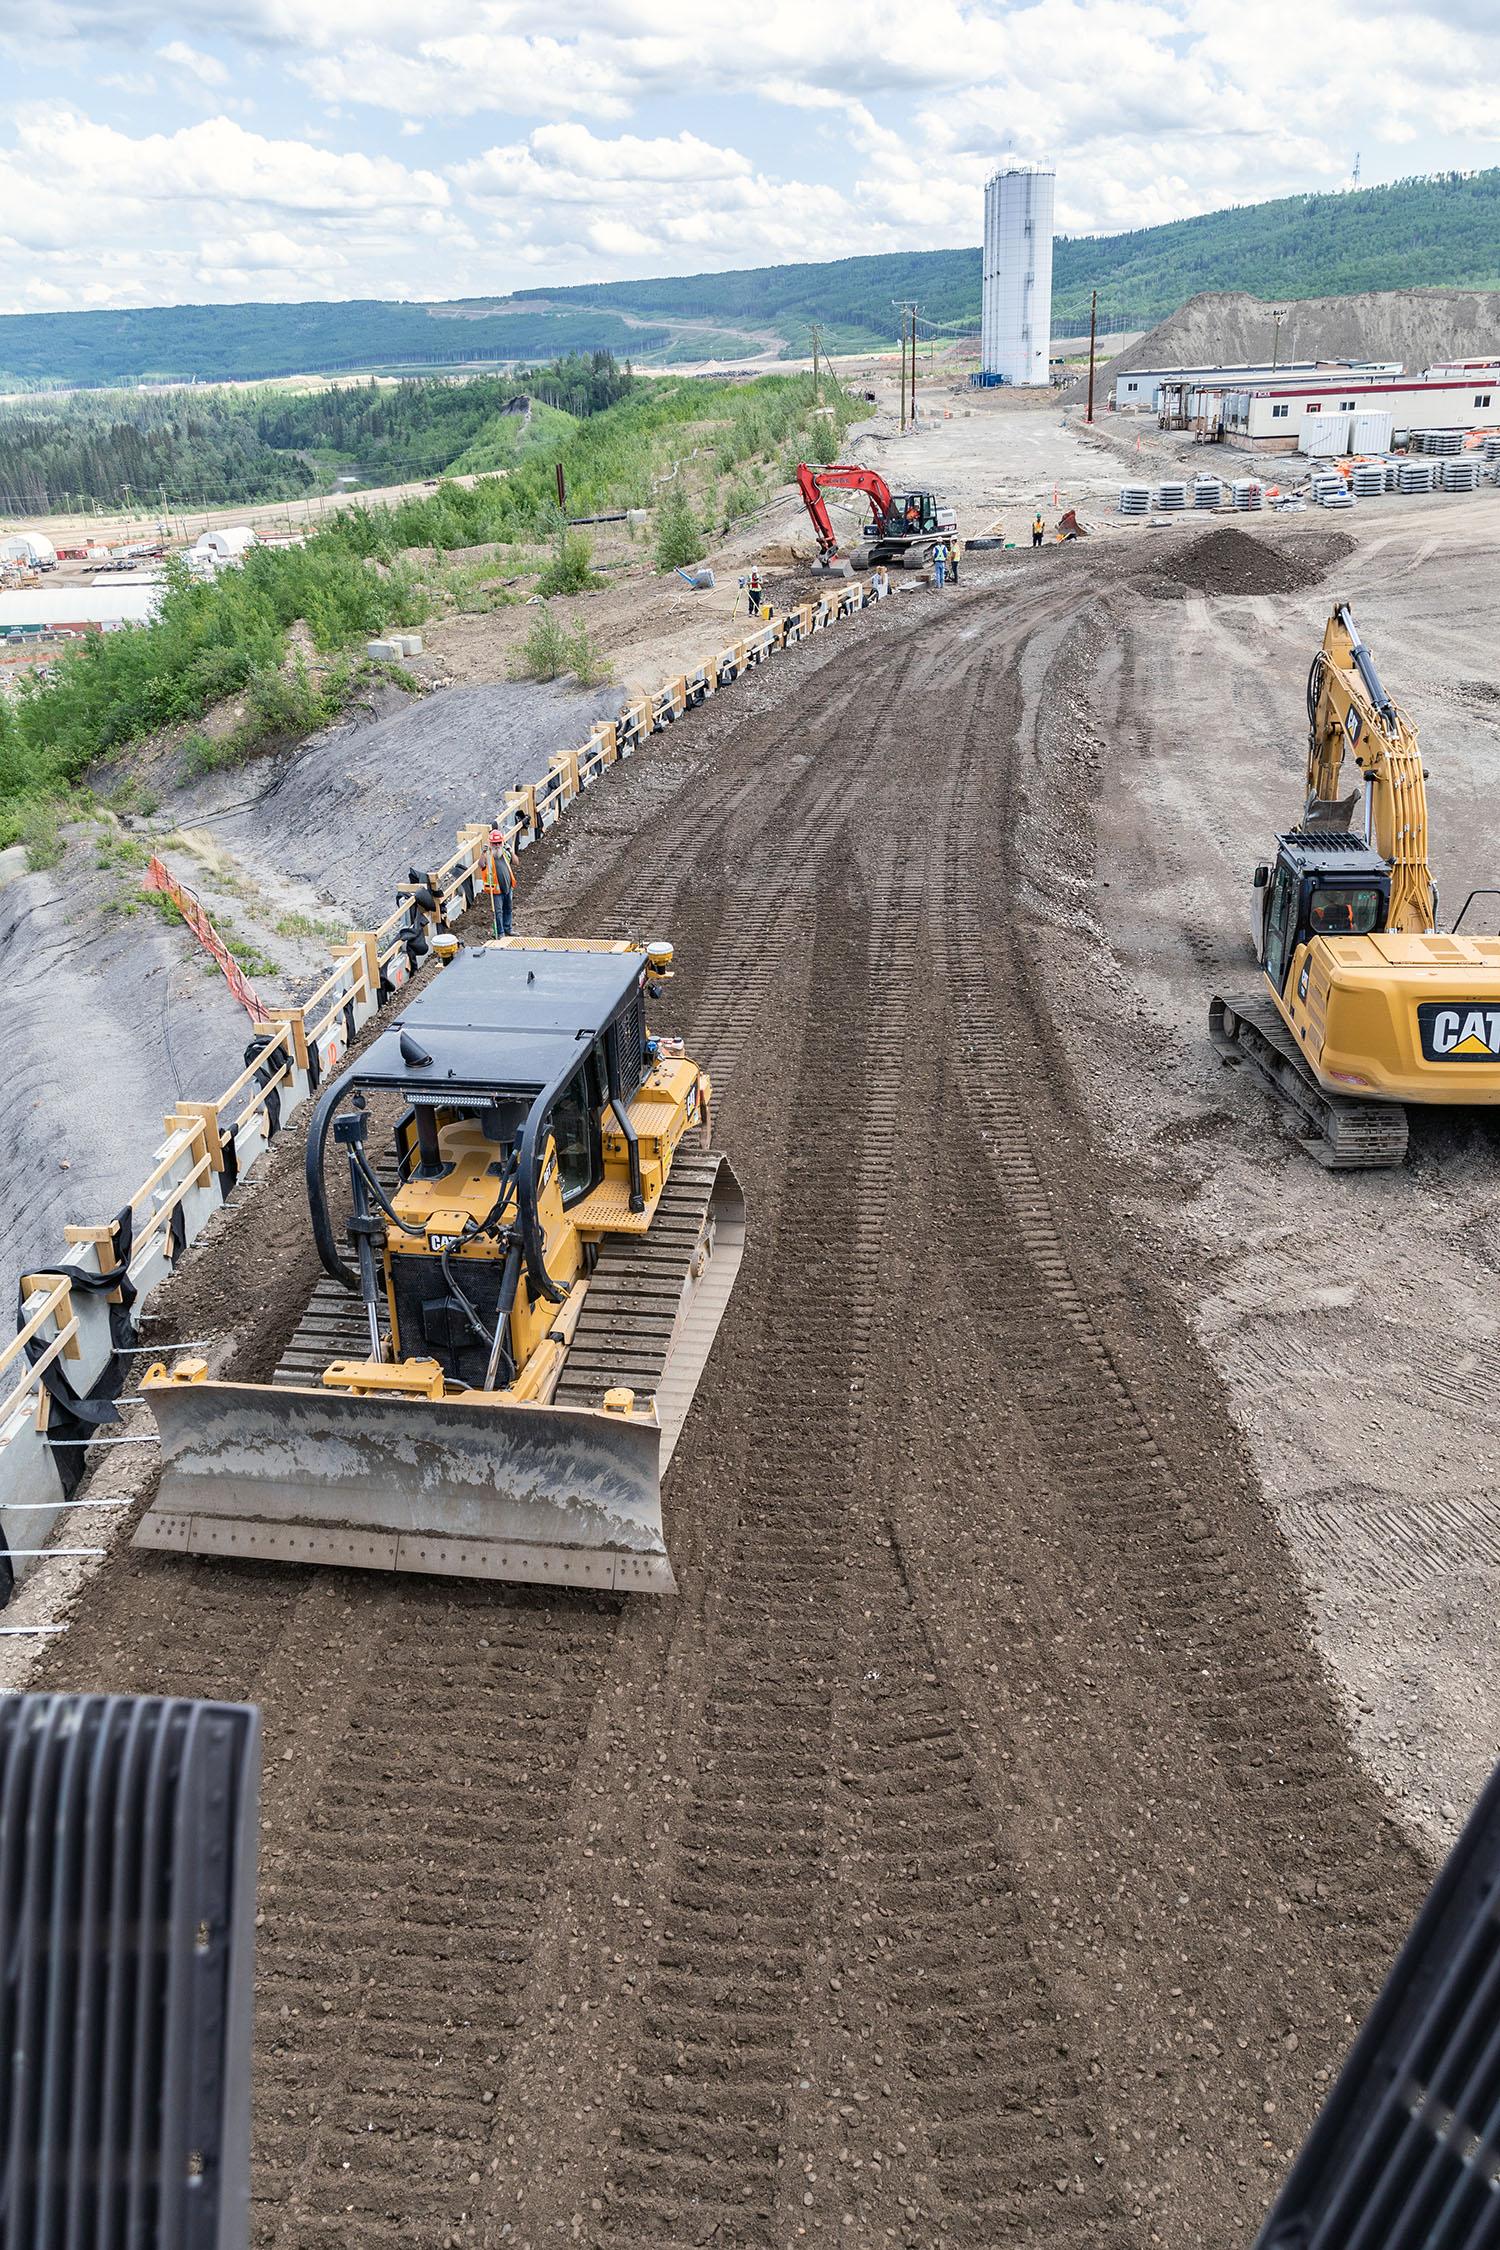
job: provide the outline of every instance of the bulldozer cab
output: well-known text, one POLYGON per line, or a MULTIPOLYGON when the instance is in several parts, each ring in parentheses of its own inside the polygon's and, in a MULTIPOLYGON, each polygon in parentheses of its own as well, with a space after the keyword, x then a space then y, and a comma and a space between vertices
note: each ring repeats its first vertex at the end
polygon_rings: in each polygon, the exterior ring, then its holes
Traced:
POLYGON ((1279 837, 1276 863, 1257 867, 1255 882, 1257 904, 1256 949, 1267 978, 1282 993, 1297 948, 1316 937, 1365 936, 1386 928, 1390 897, 1390 870, 1385 860, 1357 835, 1320 830, 1298 830, 1279 837))
MULTIPOLYGON (((547 1269, 548 1221, 582 1203, 604 1179, 603 1114, 612 1103, 618 1118, 640 1085, 646 1058, 643 991, 649 967, 640 952, 500 948, 459 956, 434 985, 322 1098, 308 1138, 307 1177, 313 1236, 324 1270, 349 1289, 361 1282, 338 1245, 329 1213, 325 1169, 331 1131, 346 1148, 388 1236, 390 1312, 401 1357, 431 1354, 451 1377, 473 1383, 484 1368, 472 1365, 484 1328, 493 1329, 503 1292, 523 1275, 531 1301, 559 1303, 576 1276, 547 1269), (362 1109, 380 1095, 402 1102, 394 1129, 395 1182, 388 1195, 363 1150, 362 1109), (515 1242, 520 1270, 506 1283, 503 1253, 515 1242)), ((642 1209, 639 1150, 629 1141, 632 1208, 642 1209)))

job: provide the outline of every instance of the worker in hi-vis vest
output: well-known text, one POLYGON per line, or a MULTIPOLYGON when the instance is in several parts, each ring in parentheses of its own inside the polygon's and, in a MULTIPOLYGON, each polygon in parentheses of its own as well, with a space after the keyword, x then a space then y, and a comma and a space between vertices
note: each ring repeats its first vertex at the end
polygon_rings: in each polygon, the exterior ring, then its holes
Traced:
POLYGON ((1045 525, 1042 515, 1039 511, 1033 520, 1032 531, 1032 543, 1034 548, 1040 547, 1043 542, 1045 525))
POLYGON ((484 886, 491 896, 493 933, 496 938, 510 935, 512 930, 512 912, 516 862, 514 853, 505 838, 502 830, 498 825, 491 828, 488 850, 485 855, 484 886))

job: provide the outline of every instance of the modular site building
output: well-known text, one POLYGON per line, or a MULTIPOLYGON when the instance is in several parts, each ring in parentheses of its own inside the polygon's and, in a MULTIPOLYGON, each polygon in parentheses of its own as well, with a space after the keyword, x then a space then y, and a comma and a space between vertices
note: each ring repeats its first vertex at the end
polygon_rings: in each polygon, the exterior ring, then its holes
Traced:
POLYGON ((39 590, 0 591, 0 644, 39 640, 69 640, 151 621, 160 606, 165 588, 159 580, 84 588, 62 582, 39 590))
POLYGON ((1403 371, 1401 363, 1352 362, 1337 359, 1320 361, 1284 362, 1278 365, 1246 363, 1130 369, 1115 377, 1112 404, 1117 411, 1159 411, 1162 388, 1245 388, 1313 381, 1323 373, 1354 372, 1370 375, 1399 376, 1403 371))
POLYGON ((1252 386, 1224 390, 1217 416, 1224 439, 1255 451, 1321 453, 1382 449, 1369 435, 1388 416, 1392 436, 1398 441, 1407 433, 1500 428, 1500 366, 1473 366, 1458 376, 1446 368, 1398 378, 1349 376, 1288 387, 1252 386), (1354 432, 1360 425, 1368 443, 1356 443, 1354 432))
POLYGON ((982 285, 981 376, 990 380, 1022 386, 1045 385, 1049 382, 1055 176, 1048 172, 1014 169, 998 172, 986 185, 982 285))

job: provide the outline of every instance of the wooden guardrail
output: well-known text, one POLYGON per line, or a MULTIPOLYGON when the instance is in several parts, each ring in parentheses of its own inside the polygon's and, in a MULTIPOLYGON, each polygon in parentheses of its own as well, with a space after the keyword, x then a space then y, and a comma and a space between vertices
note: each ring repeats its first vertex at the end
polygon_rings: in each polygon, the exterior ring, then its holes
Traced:
MULTIPOLYGON (((18 1332, 0 1352, 0 1608, 52 1531, 82 1476, 91 1432, 120 1417, 114 1403, 136 1344, 142 1307, 299 1106, 340 1065, 360 1031, 415 973, 439 930, 451 929, 470 911, 481 891, 492 824, 487 819, 461 828, 449 859, 399 886, 396 906, 375 929, 349 932, 320 985, 297 1007, 270 1007, 245 983, 244 1003, 256 1024, 239 1075, 215 1100, 180 1100, 167 1116, 151 1172, 110 1222, 64 1227, 64 1250, 52 1267, 23 1277, 18 1332)), ((554 755, 542 780, 509 793, 498 824, 518 852, 538 840, 609 767, 631 756, 640 744, 778 653, 889 594, 887 576, 876 572, 868 582, 848 582, 753 629, 709 661, 626 704, 614 718, 596 723, 579 749, 554 755)), ((191 897, 164 870, 156 884, 178 900, 191 897)), ((202 920, 235 972, 244 978, 204 914, 202 920)))

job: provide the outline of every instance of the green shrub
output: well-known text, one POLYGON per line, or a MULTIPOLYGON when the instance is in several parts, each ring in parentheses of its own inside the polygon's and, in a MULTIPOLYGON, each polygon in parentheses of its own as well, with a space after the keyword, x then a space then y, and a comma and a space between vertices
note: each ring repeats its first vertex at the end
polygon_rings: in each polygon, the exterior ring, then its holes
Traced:
POLYGON ((517 679, 552 680, 569 669, 569 637, 560 620, 549 610, 543 609, 532 624, 525 639, 514 653, 509 668, 511 677, 517 679))
POLYGON ((566 670, 571 671, 580 687, 591 688, 604 685, 614 677, 614 663, 596 644, 581 621, 566 638, 566 670))
POLYGON ((686 567, 701 559, 706 550, 701 526, 681 485, 675 483, 657 510, 655 553, 658 569, 668 571, 686 567))
POLYGON ((542 572, 537 582, 537 592, 544 597, 561 594, 571 594, 598 588, 606 582, 592 570, 592 550, 588 541, 579 533, 569 532, 564 535, 560 551, 542 572))
POLYGON ((32 872, 54 867, 63 857, 64 845, 60 830, 58 808, 53 802, 37 799, 29 802, 22 810, 16 839, 26 847, 28 867, 32 872))

